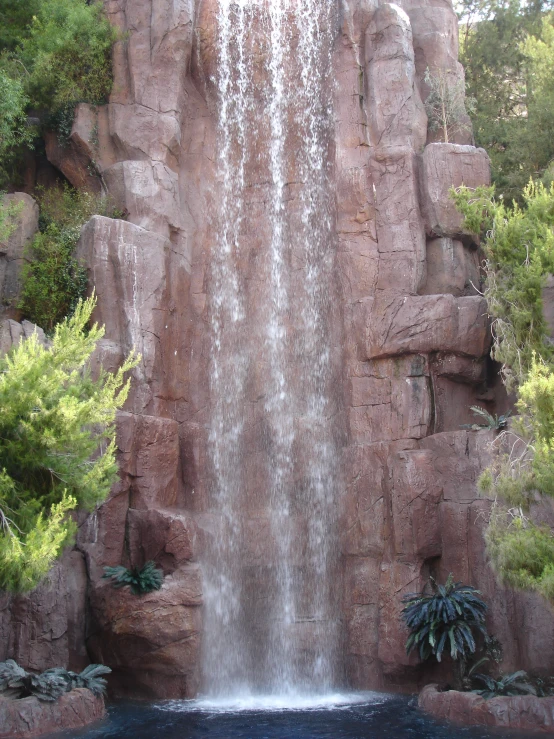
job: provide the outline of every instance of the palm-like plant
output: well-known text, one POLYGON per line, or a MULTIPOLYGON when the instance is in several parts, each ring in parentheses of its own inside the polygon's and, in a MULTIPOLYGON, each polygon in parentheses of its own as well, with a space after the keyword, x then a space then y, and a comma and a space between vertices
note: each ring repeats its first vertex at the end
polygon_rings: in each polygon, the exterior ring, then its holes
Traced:
POLYGON ((473 679, 481 683, 485 687, 472 691, 487 699, 498 696, 537 695, 536 689, 529 683, 524 681, 528 679, 526 671, 519 671, 502 676, 496 679, 490 676, 482 674, 478 674, 474 675, 473 679))
POLYGON ((121 588, 129 585, 132 593, 136 595, 141 595, 155 590, 159 590, 163 582, 163 572, 156 568, 154 561, 149 561, 140 569, 136 567, 131 569, 122 566, 108 567, 104 567, 104 573, 103 578, 111 578, 113 587, 116 588, 121 588))
POLYGON ((463 660, 476 651, 475 630, 486 637, 485 620, 487 606, 479 596, 480 592, 474 588, 454 581, 451 573, 444 585, 439 585, 431 577, 432 593, 421 592, 405 595, 402 600, 405 605, 402 611, 402 617, 410 632, 406 647, 408 653, 417 648, 421 661, 433 656, 440 662, 445 649, 454 660, 463 660))
POLYGON ((56 700, 63 694, 75 688, 87 688, 96 695, 103 695, 106 691, 106 681, 102 676, 110 673, 111 669, 103 665, 91 664, 79 674, 59 667, 49 669, 40 674, 29 673, 17 664, 13 659, 0 663, 0 693, 3 697, 14 698, 22 698, 35 695, 41 701, 52 702, 56 700))
POLYGON ((511 411, 508 412, 499 416, 490 414, 487 410, 478 406, 470 406, 470 410, 476 415, 480 416, 484 421, 483 423, 463 424, 460 426, 463 428, 468 428, 472 430, 479 430, 483 429, 496 430, 501 430, 507 427, 511 411))

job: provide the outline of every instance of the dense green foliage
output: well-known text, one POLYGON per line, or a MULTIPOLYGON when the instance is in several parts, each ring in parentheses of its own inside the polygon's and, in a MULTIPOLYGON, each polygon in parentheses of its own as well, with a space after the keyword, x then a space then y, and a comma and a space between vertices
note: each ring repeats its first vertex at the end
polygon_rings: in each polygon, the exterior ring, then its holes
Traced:
POLYGON ((493 328, 495 338, 493 357, 503 365, 507 382, 513 386, 525 378, 533 363, 533 355, 539 356, 545 361, 554 356, 552 347, 547 338, 546 325, 543 317, 541 293, 547 273, 554 272, 554 182, 549 188, 531 183, 523 191, 523 206, 508 206, 503 199, 495 197, 494 188, 460 189, 452 196, 464 216, 466 227, 480 236, 487 260, 486 265, 487 280, 485 296, 494 319, 493 328))
POLYGON ((87 286, 86 269, 75 259, 74 252, 80 235, 81 227, 94 214, 112 215, 112 210, 107 199, 66 186, 62 189, 52 188, 43 192, 39 198, 40 208, 39 231, 27 249, 28 262, 24 266, 22 272, 22 288, 19 305, 26 318, 50 333, 59 322, 72 313, 79 300, 84 296, 87 286))
POLYGON ((5 203, 4 198, 4 193, 0 192, 0 244, 5 244, 14 231, 17 229, 18 222, 17 217, 23 208, 23 204, 21 201, 17 203, 11 202, 5 203))
POLYGON ((444 651, 450 654, 452 660, 464 660, 476 651, 475 632, 480 633, 486 637, 485 618, 487 607, 476 589, 454 581, 450 574, 445 584, 441 586, 431 579, 432 593, 423 592, 410 594, 403 597, 402 601, 405 605, 402 611, 402 617, 410 632, 406 647, 408 653, 417 648, 421 661, 433 656, 440 662, 444 651))
POLYGON ((468 93, 476 103, 473 119, 476 144, 487 149, 492 161, 493 179, 499 192, 507 198, 519 200, 522 191, 531 176, 538 180, 545 174, 554 158, 554 77, 551 73, 554 63, 554 16, 548 12, 553 6, 551 0, 535 0, 531 3, 520 0, 459 0, 457 4, 461 23, 460 59, 465 68, 468 93))
POLYGON ((24 145, 29 145, 36 134, 35 130, 27 125, 27 113, 31 110, 40 116, 43 123, 58 128, 66 136, 70 133, 75 105, 79 102, 98 104, 106 101, 112 86, 111 48, 118 34, 105 15, 102 2, 82 0, 33 0, 23 3, 18 0, 0 0, 0 176, 5 182, 10 179, 12 162, 24 145))
POLYGON ((120 588, 129 585, 132 593, 136 595, 140 595, 160 589, 163 582, 163 572, 156 568, 154 561, 149 561, 141 568, 136 568, 129 569, 123 566, 108 567, 104 567, 105 572, 103 576, 105 578, 112 579, 112 584, 114 588, 120 588))
POLYGON ((484 686, 473 691, 487 699, 500 696, 533 695, 537 695, 536 689, 527 681, 528 677, 526 671, 518 671, 513 673, 495 678, 488 675, 480 674, 474 675, 473 679, 484 686))
POLYGON ((523 206, 507 207, 503 201, 495 198, 493 188, 483 188, 473 191, 462 188, 454 197, 470 228, 481 237, 486 256, 487 283, 485 293, 493 320, 494 345, 493 356, 503 364, 503 376, 508 387, 518 393, 518 417, 500 434, 493 463, 481 476, 479 483, 480 491, 496 499, 487 532, 487 545, 493 566, 506 582, 514 587, 534 589, 554 601, 554 538, 550 529, 536 525, 528 515, 531 505, 543 495, 554 496, 554 354, 543 316, 542 291, 547 275, 554 272, 554 182, 549 188, 531 183, 523 192, 523 206))
POLYGON ((103 665, 97 664, 91 664, 79 674, 62 668, 51 668, 39 674, 29 673, 18 665, 15 661, 10 659, 0 664, 0 694, 7 698, 23 698, 35 695, 40 701, 51 702, 55 701, 65 693, 77 688, 87 688, 96 695, 103 695, 106 691, 107 681, 103 676, 111 673, 111 669, 103 665))
POLYGON ((41 346, 36 334, 12 349, 8 355, 0 360, 0 588, 15 591, 31 590, 48 571, 53 561, 73 534, 74 526, 65 514, 79 505, 89 510, 106 497, 116 476, 114 417, 116 410, 124 403, 129 387, 123 376, 137 361, 131 356, 115 374, 102 371, 93 379, 86 365, 104 330, 95 325, 85 330, 94 306, 94 299, 79 303, 72 317, 57 325, 50 347, 41 346))

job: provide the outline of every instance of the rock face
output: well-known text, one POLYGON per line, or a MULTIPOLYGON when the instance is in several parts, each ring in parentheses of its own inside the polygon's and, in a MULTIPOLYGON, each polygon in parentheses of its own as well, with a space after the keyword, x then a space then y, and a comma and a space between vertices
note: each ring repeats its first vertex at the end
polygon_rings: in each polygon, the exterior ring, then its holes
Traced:
POLYGON ((539 698, 532 696, 497 697, 487 700, 476 694, 453 691, 439 692, 436 685, 432 684, 425 687, 420 693, 418 703, 420 708, 440 720, 447 720, 459 725, 481 725, 523 731, 531 731, 552 733, 554 726, 554 698, 539 698))
POLYGON ((28 739, 44 734, 79 728, 87 725, 104 717, 105 713, 104 701, 101 696, 95 696, 90 690, 83 688, 78 688, 64 695, 53 703, 40 702, 35 696, 18 700, 12 700, 0 698, 0 739, 28 739))
MULTIPOLYGON (((334 426, 341 450, 341 481, 335 495, 340 522, 341 569, 333 590, 342 594, 343 674, 356 688, 412 688, 429 677, 404 650, 406 634, 399 620, 401 594, 419 589, 430 573, 442 580, 449 574, 480 588, 490 607, 490 630, 505 643, 505 669, 520 668, 548 673, 554 669, 554 619, 548 606, 536 595, 514 593, 499 587, 486 561, 482 532, 490 502, 477 497, 476 480, 487 460, 488 432, 466 432, 459 425, 473 420, 468 406, 478 403, 492 411, 487 305, 479 294, 479 253, 448 196, 451 186, 487 184, 489 180, 487 155, 469 145, 469 134, 445 145, 428 132, 423 102, 425 68, 440 68, 458 77, 456 17, 449 0, 403 0, 399 5, 362 0, 345 0, 335 32, 333 55, 335 128, 328 164, 336 199, 333 217, 337 290, 330 333, 342 356, 334 426)), ((63 583, 21 599, 5 599, 0 614, 7 652, 28 667, 70 663, 86 646, 90 659, 111 665, 113 692, 162 698, 193 696, 201 683, 201 644, 203 625, 202 553, 210 538, 208 443, 213 399, 208 375, 211 266, 213 261, 217 139, 213 71, 217 61, 217 0, 105 0, 110 19, 123 33, 114 50, 115 86, 108 106, 79 106, 70 141, 80 152, 73 165, 94 160, 95 175, 126 215, 126 221, 95 217, 83 228, 79 251, 99 298, 95 317, 107 327, 95 361, 114 368, 134 346, 141 354, 127 405, 117 420, 121 475, 108 500, 81 523, 74 560, 86 564, 86 581, 69 590, 67 578, 74 572, 65 559, 58 566, 63 583), (140 599, 101 580, 104 565, 140 565, 153 558, 167 574, 162 589, 140 599), (87 611, 86 639, 75 628, 75 614, 87 611), (50 598, 56 617, 45 620, 42 599, 50 598), (20 637, 23 611, 28 634, 20 637)), ((266 289, 252 278, 269 219, 262 156, 244 171, 252 210, 241 226, 249 249, 237 257, 237 269, 255 309, 267 301, 266 289)), ((256 510, 256 491, 265 483, 256 460, 267 451, 266 431, 258 416, 266 367, 258 365, 250 374, 251 410, 246 434, 245 471, 248 514, 256 510)), ((270 556, 262 518, 249 515, 252 549, 242 555, 258 578, 270 556)), ((264 107, 263 90, 257 88, 251 105, 264 107)), ((303 263, 301 251, 290 262, 293 271, 303 263)), ((294 200, 294 177, 290 177, 290 200, 294 200)))

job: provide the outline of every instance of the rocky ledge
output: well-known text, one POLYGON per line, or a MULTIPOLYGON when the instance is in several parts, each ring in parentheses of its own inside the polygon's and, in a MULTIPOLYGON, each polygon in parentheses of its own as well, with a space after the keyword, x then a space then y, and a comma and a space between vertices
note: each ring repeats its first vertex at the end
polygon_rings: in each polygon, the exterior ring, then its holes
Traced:
POLYGON ((56 731, 79 728, 102 718, 105 714, 104 699, 100 696, 96 696, 89 690, 85 688, 79 688, 65 694, 53 703, 40 702, 35 696, 16 700, 0 698, 0 739, 25 739, 56 731))
POLYGON ((552 733, 554 729, 554 698, 540 698, 533 696, 498 697, 486 700, 474 693, 451 690, 440 692, 436 683, 426 686, 420 693, 418 702, 419 708, 440 720, 447 720, 459 725, 481 725, 499 727, 510 729, 552 733))

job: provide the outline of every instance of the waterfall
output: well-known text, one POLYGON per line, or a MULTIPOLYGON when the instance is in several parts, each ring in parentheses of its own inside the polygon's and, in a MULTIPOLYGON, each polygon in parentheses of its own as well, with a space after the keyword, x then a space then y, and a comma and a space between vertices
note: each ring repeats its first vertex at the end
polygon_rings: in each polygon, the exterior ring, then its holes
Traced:
POLYGON ((338 468, 340 394, 336 371, 337 359, 333 203, 330 181, 332 161, 331 52, 337 22, 335 2, 319 0, 217 0, 217 65, 213 84, 217 126, 217 181, 213 195, 213 242, 209 293, 210 321, 210 428, 208 452, 212 479, 210 509, 214 523, 205 563, 204 675, 206 693, 215 696, 261 693, 293 694, 328 691, 337 682, 339 666, 337 508, 340 484, 338 468))

